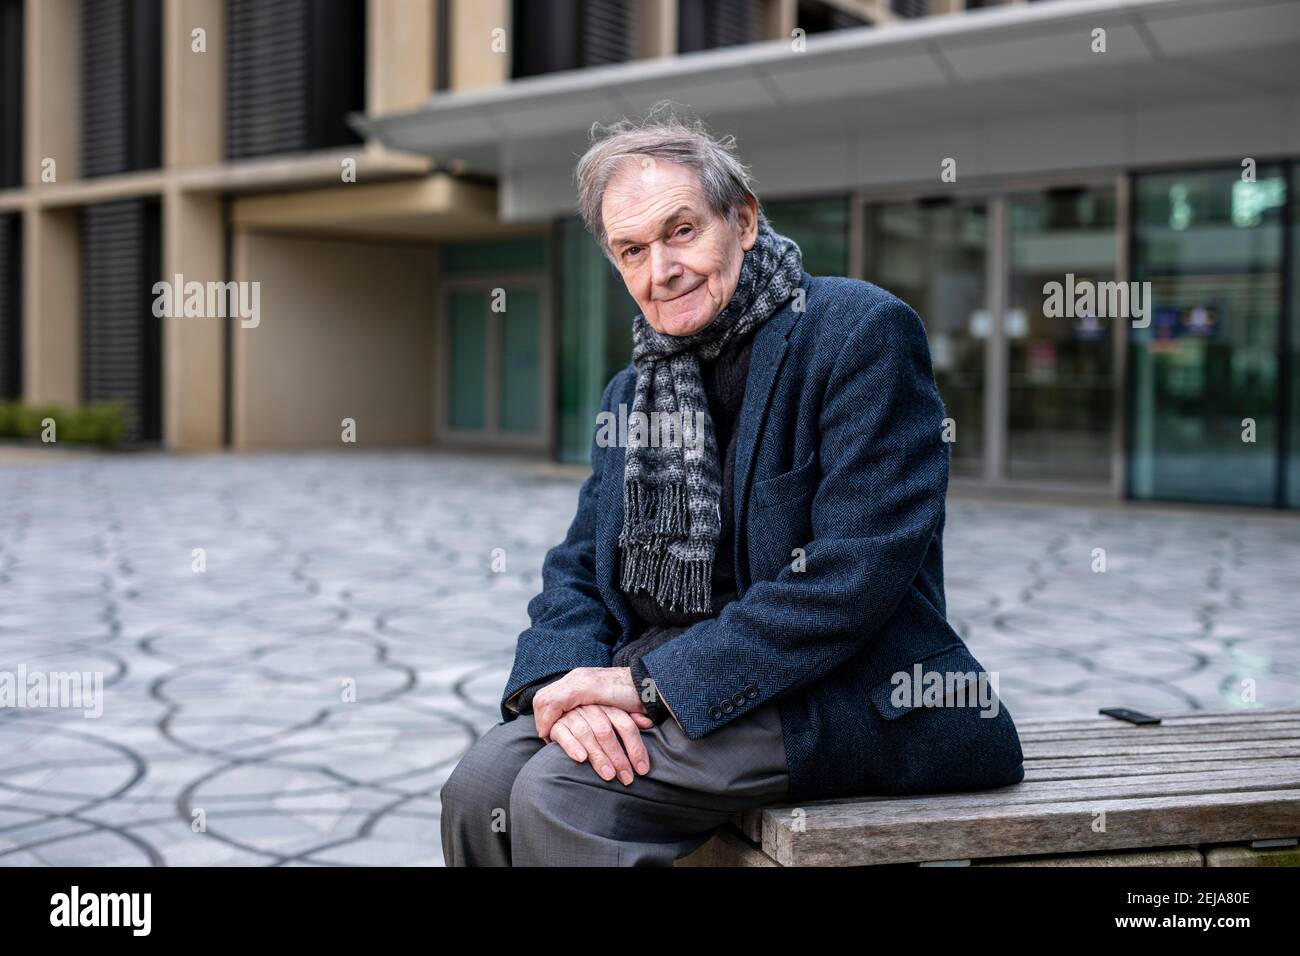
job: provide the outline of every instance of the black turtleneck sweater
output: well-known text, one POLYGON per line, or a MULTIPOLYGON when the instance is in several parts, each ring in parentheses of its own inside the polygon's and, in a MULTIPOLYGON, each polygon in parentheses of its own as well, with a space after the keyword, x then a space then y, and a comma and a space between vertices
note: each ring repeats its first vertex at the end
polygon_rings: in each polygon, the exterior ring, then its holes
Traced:
MULTIPOLYGON (((720 534, 712 572, 713 599, 711 612, 675 611, 663 606, 649 593, 623 591, 624 597, 632 612, 634 637, 614 654, 611 667, 631 667, 633 680, 640 690, 649 676, 640 660, 644 655, 677 636, 696 622, 716 616, 735 597, 733 494, 736 447, 735 427, 744 395, 754 333, 752 332, 734 341, 713 362, 701 362, 701 373, 722 466, 720 504, 720 534)), ((532 699, 537 690, 564 675, 555 674, 526 686, 514 696, 515 709, 520 713, 530 713, 532 699)), ((643 703, 647 714, 658 724, 669 714, 657 697, 643 703)))

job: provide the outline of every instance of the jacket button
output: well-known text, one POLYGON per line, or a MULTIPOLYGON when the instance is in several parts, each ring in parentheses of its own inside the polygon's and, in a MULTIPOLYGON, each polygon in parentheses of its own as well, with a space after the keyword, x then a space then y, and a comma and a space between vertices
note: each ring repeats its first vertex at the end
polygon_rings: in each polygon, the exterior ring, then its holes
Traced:
POLYGON ((746 698, 753 700, 757 698, 758 692, 756 685, 750 684, 745 689, 744 694, 746 698))
POLYGON ((709 709, 709 716, 717 721, 722 718, 723 714, 721 709, 715 705, 709 709))
POLYGON ((723 701, 722 710, 725 714, 731 714, 735 709, 735 704, 733 704, 731 700, 723 701))
POLYGON ((743 692, 738 692, 731 698, 731 702, 737 707, 743 706, 745 699, 743 692))

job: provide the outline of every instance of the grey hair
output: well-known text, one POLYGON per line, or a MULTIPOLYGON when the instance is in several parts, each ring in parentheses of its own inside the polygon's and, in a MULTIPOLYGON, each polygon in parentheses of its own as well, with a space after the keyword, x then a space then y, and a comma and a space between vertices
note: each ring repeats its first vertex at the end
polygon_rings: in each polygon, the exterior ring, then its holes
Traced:
POLYGON ((659 100, 638 120, 623 118, 611 124, 594 123, 590 130, 590 145, 576 166, 575 173, 580 213, 587 229, 608 259, 616 264, 603 223, 602 207, 605 191, 614 174, 638 157, 653 157, 678 163, 695 171, 705 198, 713 212, 723 217, 734 226, 738 223, 738 209, 752 197, 757 207, 759 225, 767 221, 756 194, 751 173, 735 154, 735 136, 714 137, 697 117, 688 119, 679 116, 672 100, 659 100))

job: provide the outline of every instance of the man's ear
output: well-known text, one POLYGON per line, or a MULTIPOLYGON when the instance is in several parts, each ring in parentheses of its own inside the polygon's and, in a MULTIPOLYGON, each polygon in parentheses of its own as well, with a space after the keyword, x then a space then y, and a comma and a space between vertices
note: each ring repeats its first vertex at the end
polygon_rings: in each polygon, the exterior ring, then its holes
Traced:
POLYGON ((737 210, 739 220, 738 225, 740 229, 742 249, 747 252, 751 249, 757 240, 758 222, 757 202, 751 194, 746 194, 745 205, 737 210))

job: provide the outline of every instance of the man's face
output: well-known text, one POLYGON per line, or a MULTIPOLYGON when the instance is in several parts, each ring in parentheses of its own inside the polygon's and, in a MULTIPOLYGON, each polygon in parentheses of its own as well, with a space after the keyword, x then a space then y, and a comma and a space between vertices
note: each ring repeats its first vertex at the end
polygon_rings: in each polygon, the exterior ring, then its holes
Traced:
POLYGON ((715 319, 735 291, 743 257, 757 238, 757 216, 753 201, 739 210, 735 227, 708 207, 694 171, 677 163, 645 157, 628 163, 611 178, 603 197, 602 214, 609 245, 625 283, 649 324, 660 333, 684 337, 704 328, 715 319))

